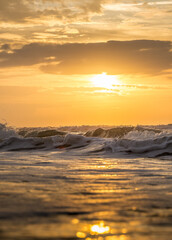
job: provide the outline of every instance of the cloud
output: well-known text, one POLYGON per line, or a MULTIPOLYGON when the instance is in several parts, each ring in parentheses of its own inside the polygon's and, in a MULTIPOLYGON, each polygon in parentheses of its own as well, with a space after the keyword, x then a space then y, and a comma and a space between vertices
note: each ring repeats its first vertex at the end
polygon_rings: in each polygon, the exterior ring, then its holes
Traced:
POLYGON ((53 18, 60 19, 74 19, 80 17, 87 17, 91 13, 100 13, 102 8, 101 5, 106 1, 104 0, 81 0, 83 1, 77 0, 70 1, 68 0, 7 0, 1 0, 0 3, 0 21, 13 22, 17 22, 19 23, 24 22, 28 22, 34 19, 46 18, 46 17, 50 18, 52 16, 53 18))
POLYGON ((112 41, 96 43, 91 43, 83 44, 85 43, 62 44, 41 44, 37 43, 26 45, 20 49, 13 50, 13 53, 1 52, 0 55, 0 68, 8 67, 29 66, 38 64, 41 65, 40 69, 46 73, 67 75, 74 74, 99 74, 102 72, 106 72, 113 75, 120 74, 158 74, 172 67, 172 59, 171 42, 167 41, 139 40, 133 41, 112 41))
MULTIPOLYGON (((1 0, 0 3, 0 20, 3 21, 21 22, 22 21, 26 18, 32 15, 31 10, 29 8, 28 4, 22 0, 11 0, 5 1, 7 0, 1 0)), ((30 1, 33 2, 32 0, 30 1)))
POLYGON ((166 6, 166 10, 170 11, 169 7, 172 1, 162 1, 158 0, 154 1, 146 0, 142 1, 140 0, 136 1, 130 0, 132 1, 120 0, 86 0, 48 0, 0 0, 0 21, 3 22, 23 23, 26 22, 33 22, 34 18, 40 21, 40 19, 45 19, 50 20, 51 16, 55 20, 72 21, 80 19, 84 20, 88 20, 90 15, 98 14, 102 13, 109 6, 112 11, 116 9, 118 11, 130 11, 129 7, 134 7, 143 8, 153 8, 157 6, 161 7, 166 6))
POLYGON ((0 0, 0 38, 1 44, 22 45, 37 42, 62 43, 69 42, 90 42, 107 41, 112 39, 121 40, 145 39, 164 40, 171 40, 171 33, 170 29, 171 25, 171 19, 170 10, 172 5, 171 1, 151 0, 138 1, 130 0, 0 0))
POLYGON ((130 4, 137 7, 153 7, 158 5, 165 6, 169 2, 170 6, 171 1, 165 1, 165 2, 157 0, 158 1, 151 1, 147 0, 143 1, 136 1, 114 0, 116 1, 108 0, 66 0, 0 0, 0 22, 13 22, 18 23, 29 22, 33 22, 34 18, 40 21, 40 19, 46 19, 50 20, 51 16, 54 19, 63 20, 68 21, 82 19, 88 20, 90 15, 95 14, 99 14, 103 12, 106 8, 106 4, 110 4, 112 10, 115 10, 121 4, 121 9, 126 11, 130 4), (115 7, 115 9, 112 8, 115 7))
POLYGON ((8 44, 5 44, 1 45, 0 49, 6 51, 7 51, 11 49, 11 46, 8 44))

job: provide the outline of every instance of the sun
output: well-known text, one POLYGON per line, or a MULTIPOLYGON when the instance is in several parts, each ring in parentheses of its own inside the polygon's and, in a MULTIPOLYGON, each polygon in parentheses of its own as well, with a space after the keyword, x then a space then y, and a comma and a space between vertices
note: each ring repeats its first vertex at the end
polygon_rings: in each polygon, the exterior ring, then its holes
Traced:
POLYGON ((115 84, 116 85, 120 85, 120 81, 119 81, 117 76, 113 75, 107 75, 104 71, 102 74, 96 75, 93 77, 91 79, 92 84, 96 87, 104 88, 109 89, 109 90, 114 89, 115 84))

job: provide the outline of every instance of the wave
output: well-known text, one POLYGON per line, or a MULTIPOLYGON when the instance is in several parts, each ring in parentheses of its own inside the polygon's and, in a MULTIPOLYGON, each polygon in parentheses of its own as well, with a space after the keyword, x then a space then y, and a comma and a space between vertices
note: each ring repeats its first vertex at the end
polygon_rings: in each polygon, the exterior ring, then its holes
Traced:
POLYGON ((162 130, 146 128, 138 126, 136 127, 132 127, 132 126, 130 127, 117 127, 109 129, 105 129, 99 128, 95 130, 91 131, 88 131, 85 135, 89 137, 97 137, 110 138, 114 138, 118 137, 119 138, 123 137, 127 134, 132 131, 141 131, 139 132, 147 131, 155 133, 160 133, 161 131, 162 130))
POLYGON ((18 134, 15 129, 14 129, 11 127, 7 126, 7 124, 0 123, 0 142, 4 139, 12 137, 17 137, 18 135, 18 134))
POLYGON ((45 150, 76 154, 100 154, 110 154, 114 156, 117 154, 126 154, 130 155, 147 157, 172 156, 172 130, 160 130, 156 128, 140 127, 117 127, 108 129, 98 128, 94 130, 91 130, 85 133, 73 133, 61 131, 57 128, 30 128, 16 129, 9 127, 4 124, 0 124, 0 151, 16 151, 45 150))
POLYGON ((46 130, 38 129, 34 129, 36 130, 31 129, 27 130, 29 129, 23 129, 18 131, 18 135, 25 137, 25 138, 30 137, 37 137, 41 138, 46 137, 55 136, 60 135, 58 136, 63 136, 67 134, 68 133, 60 131, 53 129, 44 129, 46 130))

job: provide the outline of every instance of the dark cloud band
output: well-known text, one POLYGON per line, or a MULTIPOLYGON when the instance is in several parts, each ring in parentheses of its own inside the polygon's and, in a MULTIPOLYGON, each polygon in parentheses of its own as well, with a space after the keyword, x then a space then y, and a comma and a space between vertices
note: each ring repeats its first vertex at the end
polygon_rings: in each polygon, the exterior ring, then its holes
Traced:
POLYGON ((0 55, 1 60, 0 65, 1 68, 6 67, 29 66, 37 64, 41 64, 41 70, 48 73, 59 74, 99 74, 102 72, 106 72, 109 74, 158 74, 165 70, 172 68, 172 61, 171 42, 169 41, 136 40, 134 41, 111 41, 99 43, 89 43, 85 44, 81 43, 69 44, 39 44, 37 43, 26 45, 23 48, 14 50, 13 53, 1 52, 0 55))

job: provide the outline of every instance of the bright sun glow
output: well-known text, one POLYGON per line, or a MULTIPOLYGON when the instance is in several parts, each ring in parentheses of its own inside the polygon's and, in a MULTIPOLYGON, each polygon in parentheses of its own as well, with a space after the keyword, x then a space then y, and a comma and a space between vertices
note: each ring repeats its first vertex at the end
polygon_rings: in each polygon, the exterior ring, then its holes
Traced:
POLYGON ((117 76, 113 75, 107 75, 104 71, 104 73, 97 75, 92 78, 91 77, 91 81, 95 87, 105 88, 111 90, 109 89, 114 89, 115 84, 116 85, 120 85, 120 81, 118 80, 117 76))

